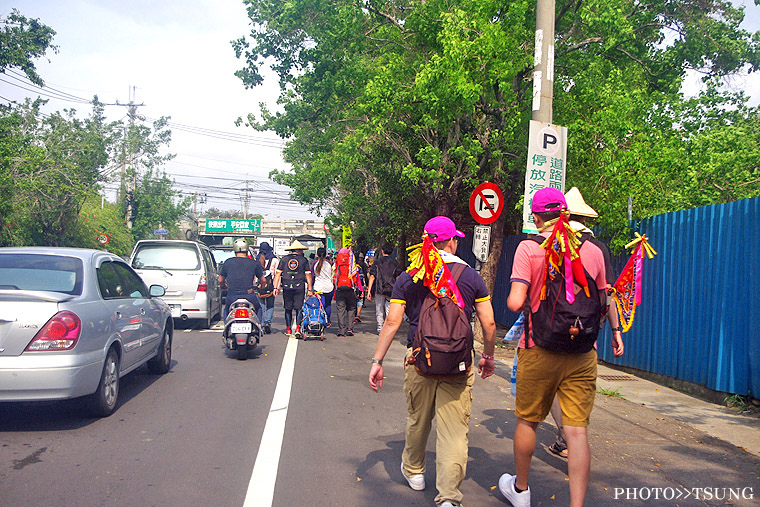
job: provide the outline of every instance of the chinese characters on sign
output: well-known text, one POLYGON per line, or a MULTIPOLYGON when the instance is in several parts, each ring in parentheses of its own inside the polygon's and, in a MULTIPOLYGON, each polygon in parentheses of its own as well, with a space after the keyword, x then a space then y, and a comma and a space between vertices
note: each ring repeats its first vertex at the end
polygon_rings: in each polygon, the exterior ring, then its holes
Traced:
POLYGON ((523 232, 534 234, 538 232, 533 222, 531 212, 531 206, 533 195, 543 187, 552 187, 564 192, 566 168, 567 134, 567 128, 560 126, 531 120, 530 127, 525 185, 523 223, 523 232))
POLYGON ((474 226, 474 233, 472 251, 478 261, 486 263, 490 249, 490 240, 491 226, 474 226))
POLYGON ((256 234, 261 232, 261 219, 246 220, 244 219, 206 219, 205 226, 205 232, 210 233, 224 232, 231 233, 241 233, 256 234))

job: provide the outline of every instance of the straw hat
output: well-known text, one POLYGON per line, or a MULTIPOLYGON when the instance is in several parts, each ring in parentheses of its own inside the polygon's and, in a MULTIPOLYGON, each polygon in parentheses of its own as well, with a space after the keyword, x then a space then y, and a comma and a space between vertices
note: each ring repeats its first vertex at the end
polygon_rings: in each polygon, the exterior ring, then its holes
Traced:
POLYGON ((297 240, 295 240, 291 245, 284 249, 287 251, 298 250, 306 250, 309 248, 308 247, 304 245, 297 240))
POLYGON ((586 204, 578 188, 573 186, 565 195, 568 209, 571 214, 581 216, 594 218, 598 217, 598 213, 593 208, 586 204))

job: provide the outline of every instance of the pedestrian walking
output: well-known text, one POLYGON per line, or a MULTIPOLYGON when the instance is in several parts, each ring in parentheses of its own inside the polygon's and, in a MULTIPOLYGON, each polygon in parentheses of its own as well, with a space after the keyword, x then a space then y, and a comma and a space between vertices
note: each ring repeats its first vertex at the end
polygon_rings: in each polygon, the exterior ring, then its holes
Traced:
POLYGON ((304 290, 306 289, 309 296, 313 294, 312 274, 306 258, 302 253, 308 248, 296 240, 285 250, 291 252, 282 258, 276 270, 274 282, 276 294, 281 283, 282 289, 286 328, 286 334, 292 334, 293 318, 293 310, 296 309, 295 337, 300 339, 301 335, 300 323, 301 319, 301 310, 304 300, 304 290))
POLYGON ((275 290, 274 279, 279 260, 274 254, 273 249, 268 242, 262 242, 259 246, 259 252, 257 258, 263 269, 263 278, 260 279, 258 285, 258 293, 263 307, 263 319, 262 326, 265 334, 271 334, 271 324, 273 319, 275 300, 275 290))
POLYGON ((353 256, 351 250, 347 248, 343 248, 337 253, 334 269, 335 300, 338 323, 338 336, 354 336, 353 325, 356 314, 357 303, 356 288, 361 289, 362 285, 359 276, 358 266, 353 261, 353 256))
POLYGON ((357 306, 356 315, 353 323, 362 322, 361 315, 367 293, 366 289, 367 285, 368 267, 364 259, 364 255, 360 252, 356 257, 356 262, 359 272, 359 278, 361 281, 361 288, 357 287, 355 290, 357 299, 357 306))
POLYGON ((317 249, 317 259, 313 264, 311 268, 312 274, 314 278, 314 292, 319 295, 326 313, 327 319, 327 326, 330 326, 332 300, 334 295, 333 272, 332 263, 326 257, 326 250, 323 246, 317 249))
POLYGON ((494 373, 495 324, 490 296, 484 282, 476 271, 455 255, 462 234, 449 217, 437 216, 425 223, 422 247, 410 255, 410 271, 401 273, 393 289, 389 312, 379 336, 369 375, 369 386, 377 392, 382 388, 384 374, 382 362, 406 314, 409 322, 404 378, 404 392, 406 396, 408 413, 404 448, 401 459, 401 473, 413 490, 425 490, 425 450, 433 418, 436 417, 436 505, 447 507, 461 505, 463 497, 460 486, 466 474, 468 451, 468 434, 474 379, 474 357, 470 317, 474 311, 483 327, 483 353, 478 363, 478 373, 485 379, 494 373), (466 344, 459 354, 446 353, 425 340, 431 327, 436 327, 452 339, 443 346, 466 344), (452 309, 456 324, 449 328, 435 310, 452 309), (455 373, 443 376, 426 373, 432 371, 448 371, 452 368, 455 373), (445 360, 442 356, 457 356, 453 363, 445 360))
POLYGON ((237 238, 233 245, 234 256, 223 263, 218 279, 220 285, 226 281, 228 287, 224 319, 229 313, 231 305, 237 299, 245 299, 251 302, 257 315, 260 314, 261 307, 254 280, 263 276, 263 269, 259 263, 248 257, 248 242, 242 238, 237 238))
MULTIPOLYGON (((527 312, 526 330, 518 346, 516 413, 518 420, 513 440, 516 475, 505 473, 499 479, 498 486, 502 494, 516 507, 530 506, 529 474, 531 461, 536 446, 536 427, 549 413, 554 397, 558 396, 567 443, 571 506, 583 506, 590 473, 590 452, 587 436, 587 429, 596 391, 597 359, 594 343, 606 310, 606 285, 604 257, 600 248, 590 241, 578 238, 568 224, 567 202, 562 192, 553 188, 544 188, 535 193, 531 205, 532 217, 539 232, 538 236, 521 241, 516 250, 507 305, 512 312, 527 312), (568 321, 563 314, 574 316, 568 321)), ((612 346, 615 357, 624 353, 620 329, 613 331, 612 346)))
MULTIPOLYGON (((606 244, 596 239, 592 230, 586 226, 586 220, 590 218, 598 218, 598 213, 586 203, 578 187, 572 187, 565 195, 569 215, 569 225, 572 229, 581 234, 601 249, 604 256, 606 287, 608 291, 607 302, 608 311, 605 319, 610 322, 612 331, 619 328, 619 318, 615 307, 611 302, 609 290, 615 282, 615 277, 612 266, 610 251, 606 244)), ((567 445, 562 422, 561 411, 558 396, 555 395, 550 412, 557 428, 557 436, 555 442, 547 448, 552 453, 564 458, 568 457, 567 445)))
POLYGON ((396 278, 400 275, 401 271, 397 261, 391 255, 393 251, 393 245, 385 243, 380 250, 382 255, 375 261, 369 271, 369 277, 367 289, 367 300, 372 301, 374 288, 375 310, 377 326, 377 332, 380 333, 389 310, 391 297, 396 278))

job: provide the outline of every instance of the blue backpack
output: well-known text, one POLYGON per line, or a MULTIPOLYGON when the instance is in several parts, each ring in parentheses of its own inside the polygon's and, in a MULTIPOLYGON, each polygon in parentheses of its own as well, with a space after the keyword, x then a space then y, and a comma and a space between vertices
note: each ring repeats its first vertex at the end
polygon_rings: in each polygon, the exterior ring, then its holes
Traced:
POLYGON ((302 309, 302 322, 301 327, 303 332, 313 334, 319 334, 323 331, 327 324, 327 316, 320 298, 316 296, 312 296, 305 299, 302 309))

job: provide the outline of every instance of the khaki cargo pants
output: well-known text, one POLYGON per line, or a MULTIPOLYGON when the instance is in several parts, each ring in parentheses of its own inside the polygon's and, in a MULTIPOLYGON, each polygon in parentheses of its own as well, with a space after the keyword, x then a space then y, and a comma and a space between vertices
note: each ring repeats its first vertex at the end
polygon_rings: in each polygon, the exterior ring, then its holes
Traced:
MULTIPOLYGON (((405 471, 407 475, 422 474, 425 470, 425 450, 433 418, 436 417, 436 487, 438 491, 435 501, 438 506, 447 500, 457 504, 461 503, 463 496, 459 488, 465 476, 468 456, 468 433, 472 402, 472 390, 475 374, 475 362, 468 374, 452 380, 436 380, 420 376, 412 365, 405 365, 404 392, 406 396, 408 413, 405 445, 402 456, 405 471)), ((412 348, 408 348, 406 356, 410 356, 412 348)))

